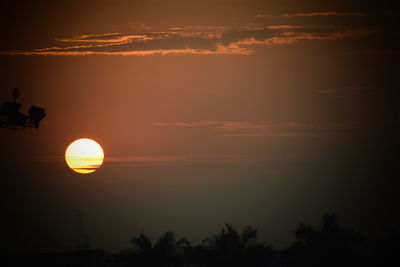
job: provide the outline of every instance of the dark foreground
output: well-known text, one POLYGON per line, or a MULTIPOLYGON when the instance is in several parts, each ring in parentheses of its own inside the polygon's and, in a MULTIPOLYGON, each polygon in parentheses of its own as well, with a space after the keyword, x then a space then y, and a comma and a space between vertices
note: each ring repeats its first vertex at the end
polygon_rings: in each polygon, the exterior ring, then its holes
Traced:
POLYGON ((97 266, 101 267, 122 266, 222 266, 268 266, 272 267, 285 266, 389 266, 400 266, 400 235, 396 230, 390 231, 379 240, 372 241, 365 238, 353 230, 340 227, 337 221, 337 215, 327 215, 323 217, 322 224, 316 228, 302 223, 295 229, 294 234, 296 241, 284 251, 274 251, 271 246, 258 241, 258 230, 248 225, 239 232, 229 223, 218 233, 211 237, 206 237, 200 244, 192 245, 185 237, 177 240, 172 232, 167 232, 154 243, 143 233, 132 239, 132 249, 113 254, 108 253, 103 250, 97 250, 86 248, 82 248, 69 252, 23 253, 9 252, 2 252, 2 258, 3 266, 84 266, 88 267, 97 266))

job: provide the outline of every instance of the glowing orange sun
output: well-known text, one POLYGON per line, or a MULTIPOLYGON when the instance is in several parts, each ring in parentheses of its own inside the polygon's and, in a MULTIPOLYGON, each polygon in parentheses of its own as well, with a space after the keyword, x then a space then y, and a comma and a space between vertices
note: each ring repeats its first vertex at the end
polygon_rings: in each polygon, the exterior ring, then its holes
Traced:
POLYGON ((68 147, 65 153, 65 158, 68 165, 71 169, 78 173, 85 174, 91 173, 96 171, 102 164, 104 159, 104 153, 102 147, 98 143, 93 140, 87 138, 83 138, 73 141, 68 147))

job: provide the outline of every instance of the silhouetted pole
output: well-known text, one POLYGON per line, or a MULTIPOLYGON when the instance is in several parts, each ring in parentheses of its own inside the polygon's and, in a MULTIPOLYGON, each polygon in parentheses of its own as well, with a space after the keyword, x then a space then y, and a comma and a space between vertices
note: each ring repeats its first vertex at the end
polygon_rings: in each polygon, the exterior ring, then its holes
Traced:
POLYGON ((83 231, 83 213, 80 211, 79 211, 75 214, 76 218, 76 248, 77 250, 81 250, 83 247, 84 240, 83 231))
POLYGON ((13 99, 14 97, 14 102, 16 102, 18 97, 20 96, 19 89, 18 88, 14 88, 12 94, 13 99))
POLYGON ((84 250, 89 250, 91 249, 90 242, 90 236, 89 234, 85 234, 84 236, 83 247, 84 250))

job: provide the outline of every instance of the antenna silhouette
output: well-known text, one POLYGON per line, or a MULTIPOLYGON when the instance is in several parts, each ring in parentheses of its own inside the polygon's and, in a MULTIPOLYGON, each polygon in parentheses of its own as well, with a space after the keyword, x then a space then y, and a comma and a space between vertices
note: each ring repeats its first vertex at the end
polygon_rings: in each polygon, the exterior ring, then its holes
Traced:
POLYGON ((16 102, 18 97, 20 96, 19 89, 20 88, 14 88, 12 94, 13 99, 14 97, 14 102, 16 102))
POLYGON ((76 218, 76 249, 79 250, 83 249, 84 245, 84 241, 83 226, 83 213, 80 211, 79 211, 75 214, 76 218))
POLYGON ((28 128, 30 129, 32 134, 35 135, 38 133, 39 126, 41 121, 46 117, 45 109, 40 107, 35 106, 31 106, 28 111, 28 114, 25 114, 19 111, 22 105, 23 104, 16 102, 20 95, 20 92, 18 88, 14 88, 11 95, 14 101, 12 102, 4 101, 0 106, 0 128, 8 129, 9 132, 16 130, 28 128))

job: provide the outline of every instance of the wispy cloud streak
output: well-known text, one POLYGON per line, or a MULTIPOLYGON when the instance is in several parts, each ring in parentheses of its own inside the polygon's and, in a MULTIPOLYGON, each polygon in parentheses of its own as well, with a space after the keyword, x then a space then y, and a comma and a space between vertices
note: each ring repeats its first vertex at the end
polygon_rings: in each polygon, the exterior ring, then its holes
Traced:
POLYGON ((358 12, 309 12, 307 13, 286 13, 277 15, 269 14, 260 14, 256 15, 256 18, 284 18, 303 17, 319 17, 324 16, 322 17, 333 16, 364 16, 368 15, 366 13, 358 12))
POLYGON ((145 165, 160 165, 190 163, 202 163, 211 164, 215 163, 230 164, 251 164, 259 162, 259 163, 271 161, 305 160, 311 156, 310 155, 302 154, 292 154, 279 155, 255 154, 192 154, 176 156, 137 156, 115 157, 108 157, 106 161, 113 163, 123 163, 145 165))
POLYGON ((199 127, 208 128, 214 131, 219 135, 223 136, 250 137, 264 136, 279 137, 319 137, 330 134, 336 134, 346 132, 350 130, 358 128, 357 124, 352 122, 315 124, 290 121, 284 122, 256 121, 199 121, 195 122, 159 122, 154 125, 161 127, 181 127, 186 128, 199 127))
MULTIPOLYGON (((128 156, 107 156, 104 160, 104 165, 113 164, 132 164, 136 166, 164 166, 182 164, 254 164, 275 161, 302 161, 311 158, 313 155, 309 153, 304 153, 300 154, 296 153, 283 153, 278 154, 197 154, 175 155, 148 155, 142 156, 138 155, 128 156)), ((36 160, 43 162, 61 162, 65 160, 64 157, 58 156, 52 156, 54 157, 37 158, 36 160)), ((91 165, 81 169, 89 168, 87 169, 94 169, 100 167, 97 165, 91 165)))
POLYGON ((18 55, 43 55, 66 56, 81 56, 92 55, 123 56, 138 56, 161 55, 176 55, 181 54, 204 55, 222 55, 226 54, 245 55, 250 55, 253 51, 245 48, 227 47, 219 47, 222 49, 213 51, 202 49, 169 49, 165 50, 161 49, 155 50, 131 51, 72 51, 67 51, 63 52, 59 51, 28 51, 0 53, 0 55, 9 55, 13 56, 18 55))
MULTIPOLYGON (((145 31, 137 33, 112 33, 85 35, 80 35, 64 38, 55 38, 59 45, 35 49, 15 51, 2 51, 0 55, 25 55, 29 56, 38 55, 81 56, 90 55, 144 56, 155 55, 193 54, 198 55, 250 55, 254 53, 257 46, 268 46, 289 45, 304 41, 333 41, 348 38, 354 38, 375 33, 377 29, 351 26, 324 27, 316 25, 301 26, 297 25, 250 25, 233 28, 219 27, 196 27, 192 26, 182 27, 171 27, 166 31, 145 31)), ((327 16, 335 12, 317 13, 299 13, 292 16, 320 15, 327 16)))
POLYGON ((317 90, 316 93, 323 95, 327 95, 334 96, 338 98, 343 98, 355 96, 365 94, 367 94, 371 92, 368 87, 364 86, 346 86, 346 87, 331 89, 325 89, 317 90))

